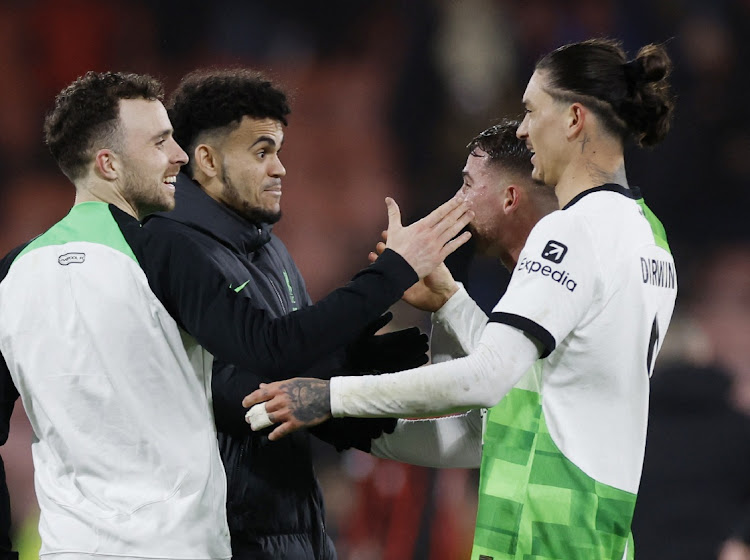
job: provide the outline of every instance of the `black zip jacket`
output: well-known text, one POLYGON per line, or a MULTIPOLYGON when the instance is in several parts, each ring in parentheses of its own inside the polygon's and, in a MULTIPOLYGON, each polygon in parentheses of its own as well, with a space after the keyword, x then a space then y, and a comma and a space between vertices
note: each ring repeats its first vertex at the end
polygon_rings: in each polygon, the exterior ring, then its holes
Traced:
MULTIPOLYGON (((416 275, 398 254, 391 252, 381 265, 392 277, 388 282, 369 282, 359 289, 363 273, 346 287, 334 292, 317 305, 312 307, 302 277, 283 243, 271 233, 269 225, 253 225, 211 198, 186 175, 180 173, 177 184, 175 211, 157 214, 146 221, 144 227, 163 243, 181 246, 189 239, 194 251, 199 251, 221 274, 228 294, 249 303, 269 320, 285 322, 276 329, 263 328, 252 333, 252 363, 239 367, 227 361, 231 356, 214 357, 212 388, 220 449, 228 480, 227 512, 235 559, 302 560, 336 559, 336 553, 325 531, 323 498, 313 470, 309 434, 303 430, 274 443, 263 434, 253 433, 245 422, 241 399, 261 383, 300 375, 322 377, 344 372, 345 354, 340 349, 354 341, 367 324, 399 299, 405 287, 416 281, 416 275), (352 305, 362 308, 353 313, 352 305)), ((368 451, 371 439, 393 428, 393 421, 370 419, 334 419, 310 431, 341 449, 353 446, 368 451)))

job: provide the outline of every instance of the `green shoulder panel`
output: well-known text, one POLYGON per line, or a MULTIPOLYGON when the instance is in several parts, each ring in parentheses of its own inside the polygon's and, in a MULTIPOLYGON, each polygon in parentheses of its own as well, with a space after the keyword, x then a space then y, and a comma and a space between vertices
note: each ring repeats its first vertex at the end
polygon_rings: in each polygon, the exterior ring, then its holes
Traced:
POLYGON ((91 201, 75 204, 64 218, 31 242, 18 255, 15 260, 30 252, 43 247, 61 245, 72 242, 89 242, 107 246, 126 255, 138 262, 131 248, 126 241, 107 204, 102 202, 91 201))
POLYGON ((672 254, 667 239, 665 228, 660 220, 646 204, 643 198, 640 198, 635 201, 638 204, 651 227, 655 240, 656 244, 672 254))

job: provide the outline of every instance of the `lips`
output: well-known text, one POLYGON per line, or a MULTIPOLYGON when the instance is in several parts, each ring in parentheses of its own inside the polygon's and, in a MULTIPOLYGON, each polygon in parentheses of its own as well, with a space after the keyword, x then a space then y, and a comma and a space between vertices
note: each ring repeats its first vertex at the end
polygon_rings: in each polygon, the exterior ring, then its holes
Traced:
POLYGON ((175 184, 177 179, 177 175, 168 175, 170 176, 166 176, 163 180, 163 184, 171 191, 175 191, 175 184))

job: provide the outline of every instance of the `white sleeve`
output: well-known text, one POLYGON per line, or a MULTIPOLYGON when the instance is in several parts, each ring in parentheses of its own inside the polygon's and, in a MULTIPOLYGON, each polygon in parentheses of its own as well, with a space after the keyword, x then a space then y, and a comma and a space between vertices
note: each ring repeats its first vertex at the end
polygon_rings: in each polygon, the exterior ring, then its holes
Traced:
POLYGON ((425 417, 466 411, 475 408, 494 406, 504 397, 539 356, 541 347, 537 342, 518 329, 498 323, 490 323, 485 329, 476 350, 466 357, 396 373, 373 376, 333 377, 330 383, 330 402, 333 416, 378 417, 425 417))
POLYGON ((601 268, 593 249, 593 234, 587 221, 580 216, 558 211, 545 217, 533 228, 521 253, 507 289, 490 316, 490 323, 502 323, 524 331, 542 343, 545 349, 541 357, 547 357, 555 348, 581 321, 602 289, 601 282, 602 277, 601 268))
MULTIPOLYGON (((479 468, 481 462, 482 440, 482 423, 479 410, 475 409, 465 414, 422 420, 399 420, 393 433, 386 433, 372 441, 371 453, 375 456, 421 466, 437 468, 479 468)), ((431 350, 433 364, 465 356, 475 349, 488 320, 487 316, 468 294, 462 284, 458 283, 459 289, 432 317, 431 350)))
POLYGON ((437 468, 479 468, 481 462, 482 444, 482 423, 479 411, 475 409, 465 414, 424 420, 399 420, 393 433, 384 435, 372 441, 371 453, 376 456, 421 466, 437 468))
POLYGON ((482 333, 487 323, 488 318, 482 309, 472 299, 462 284, 458 283, 459 289, 443 306, 440 310, 432 314, 431 351, 433 363, 440 362, 465 356, 471 353, 477 346, 482 333))

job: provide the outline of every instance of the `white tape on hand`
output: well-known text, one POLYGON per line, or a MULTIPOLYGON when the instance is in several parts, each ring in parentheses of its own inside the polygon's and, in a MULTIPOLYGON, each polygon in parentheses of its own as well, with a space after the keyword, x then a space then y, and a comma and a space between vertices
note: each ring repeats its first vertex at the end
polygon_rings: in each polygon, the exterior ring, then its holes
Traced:
POLYGON ((250 424, 253 431, 258 431, 266 428, 272 425, 272 423, 266 410, 266 403, 262 402, 252 406, 247 412, 245 416, 246 422, 250 424))

